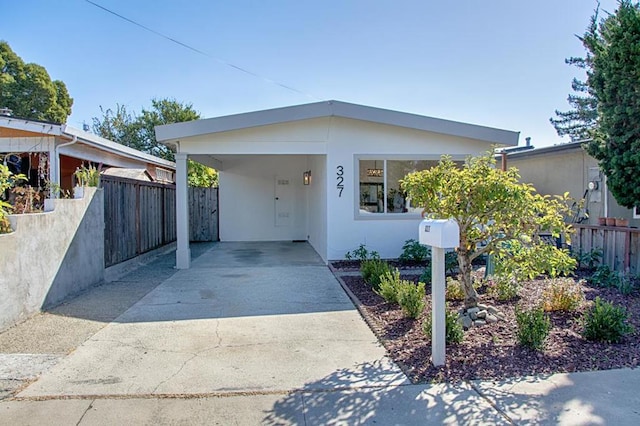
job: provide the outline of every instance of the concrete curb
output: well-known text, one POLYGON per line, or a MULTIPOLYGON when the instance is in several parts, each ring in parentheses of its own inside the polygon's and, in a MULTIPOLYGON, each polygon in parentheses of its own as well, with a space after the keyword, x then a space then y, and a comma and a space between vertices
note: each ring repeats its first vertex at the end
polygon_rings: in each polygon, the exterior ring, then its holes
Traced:
POLYGON ((140 267, 145 265, 158 257, 168 253, 176 249, 176 242, 174 242, 166 245, 140 255, 104 269, 104 281, 108 283, 110 282, 117 281, 124 276, 140 267))

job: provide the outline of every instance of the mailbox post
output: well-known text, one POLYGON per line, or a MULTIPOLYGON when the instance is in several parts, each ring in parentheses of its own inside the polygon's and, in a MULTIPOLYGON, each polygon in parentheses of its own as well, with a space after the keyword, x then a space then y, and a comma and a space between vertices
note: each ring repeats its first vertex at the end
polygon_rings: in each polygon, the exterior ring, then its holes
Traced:
POLYGON ((441 366, 445 364, 446 345, 445 344, 446 332, 445 327, 445 249, 450 248, 455 248, 459 246, 459 227, 456 221, 451 219, 447 220, 432 220, 426 219, 421 222, 419 226, 419 242, 432 247, 432 341, 432 363, 436 366, 441 366))

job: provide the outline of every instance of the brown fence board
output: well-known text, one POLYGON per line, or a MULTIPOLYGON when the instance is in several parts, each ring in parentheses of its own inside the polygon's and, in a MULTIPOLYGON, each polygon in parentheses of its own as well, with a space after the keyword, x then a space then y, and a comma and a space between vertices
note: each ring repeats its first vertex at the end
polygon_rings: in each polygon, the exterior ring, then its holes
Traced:
POLYGON ((572 224, 576 232, 572 239, 573 246, 572 249, 579 252, 588 252, 594 249, 601 249, 603 253, 602 263, 607 265, 614 270, 622 272, 627 271, 633 274, 640 272, 640 229, 623 227, 613 227, 577 224, 572 224))
MULTIPOLYGON (((176 240, 175 186, 111 176, 102 176, 101 181, 104 191, 105 233, 105 268, 114 265, 172 242, 176 240)), ((218 196, 217 188, 189 188, 191 241, 218 241, 218 196)))
POLYGON ((105 267, 111 266, 174 241, 176 237, 175 232, 165 232, 165 228, 175 229, 175 224, 167 226, 166 220, 172 218, 175 222, 175 186, 109 176, 103 176, 101 180, 105 196, 105 267))
POLYGON ((218 193, 217 188, 200 188, 190 187, 189 189, 190 241, 214 241, 218 240, 218 193))

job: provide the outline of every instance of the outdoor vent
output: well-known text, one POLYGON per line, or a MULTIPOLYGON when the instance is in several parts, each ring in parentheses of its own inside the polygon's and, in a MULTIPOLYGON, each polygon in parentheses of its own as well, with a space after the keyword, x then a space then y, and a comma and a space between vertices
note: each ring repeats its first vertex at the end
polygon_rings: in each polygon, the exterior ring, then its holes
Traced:
POLYGON ((6 107, 2 107, 4 108, 0 108, 0 116, 11 116, 12 114, 12 110, 6 107))

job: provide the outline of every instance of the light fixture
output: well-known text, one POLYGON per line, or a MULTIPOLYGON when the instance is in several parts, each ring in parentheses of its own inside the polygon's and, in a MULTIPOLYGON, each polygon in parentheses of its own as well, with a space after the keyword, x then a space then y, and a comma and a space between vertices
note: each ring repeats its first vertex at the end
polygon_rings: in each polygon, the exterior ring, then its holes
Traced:
POLYGON ((377 167, 377 161, 374 160, 374 168, 371 168, 367 169, 366 173, 368 177, 383 177, 384 175, 384 170, 377 167))
POLYGON ((303 172, 303 184, 305 185, 309 185, 311 181, 311 172, 310 170, 303 172))

